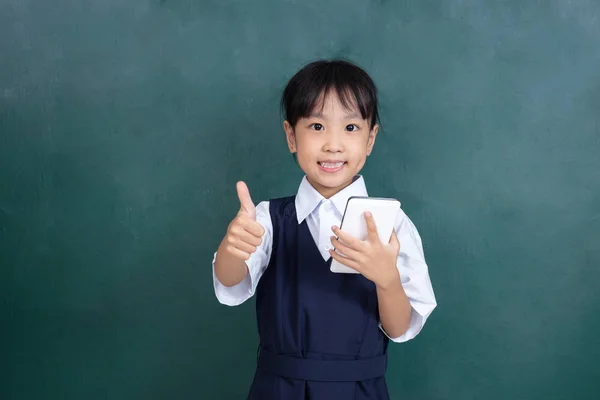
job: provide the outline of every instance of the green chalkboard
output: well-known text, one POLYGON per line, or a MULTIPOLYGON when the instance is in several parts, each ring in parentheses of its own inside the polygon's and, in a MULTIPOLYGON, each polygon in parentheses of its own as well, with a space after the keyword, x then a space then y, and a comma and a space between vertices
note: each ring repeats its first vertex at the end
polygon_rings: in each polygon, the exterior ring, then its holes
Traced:
POLYGON ((318 58, 345 57, 363 66, 380 86, 383 129, 363 172, 371 195, 398 197, 421 233, 439 306, 415 341, 392 346, 388 378, 392 399, 600 399, 600 316, 600 3, 593 1, 353 1, 327 0, 285 1, 99 0, 81 1, 3 0, 0 7, 0 399, 243 399, 254 373, 257 341, 253 300, 235 309, 219 305, 212 292, 211 257, 237 207, 235 181, 246 180, 256 201, 293 194, 303 176, 285 145, 278 100, 287 79, 305 63, 318 58))

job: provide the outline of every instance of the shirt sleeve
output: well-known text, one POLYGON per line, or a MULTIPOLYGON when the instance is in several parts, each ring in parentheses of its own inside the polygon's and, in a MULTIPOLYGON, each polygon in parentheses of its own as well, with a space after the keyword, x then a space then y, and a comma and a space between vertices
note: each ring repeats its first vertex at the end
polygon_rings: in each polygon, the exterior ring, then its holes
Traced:
MULTIPOLYGON (((397 343, 405 342, 414 338, 422 329, 427 319, 437 305, 428 271, 428 267, 425 261, 421 238, 415 226, 405 213, 401 210, 397 220, 395 230, 401 246, 397 261, 397 267, 399 271, 403 287, 411 305, 411 318, 409 327, 405 333, 399 337, 390 337, 391 340, 397 343)), ((389 337, 385 331, 380 322, 380 327, 385 334, 389 337)))
POLYGON ((212 267, 214 291, 218 301, 222 304, 230 306, 236 306, 243 303, 254 295, 257 285, 269 262, 271 254, 272 244, 272 224, 269 209, 269 202, 265 201, 258 204, 256 208, 257 221, 262 225, 265 231, 262 238, 262 243, 246 262, 249 272, 241 282, 233 286, 229 287, 222 284, 218 279, 215 273, 214 265, 217 253, 215 252, 213 256, 212 267))

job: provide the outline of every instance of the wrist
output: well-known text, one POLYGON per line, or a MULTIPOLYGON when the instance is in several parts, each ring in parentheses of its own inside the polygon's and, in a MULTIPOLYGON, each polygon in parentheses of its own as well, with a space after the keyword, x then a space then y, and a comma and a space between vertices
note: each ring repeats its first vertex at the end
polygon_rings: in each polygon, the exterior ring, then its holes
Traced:
POLYGON ((378 290, 386 292, 391 291, 395 291, 399 289, 403 290, 401 283, 399 272, 394 264, 392 271, 384 276, 380 281, 375 283, 378 290))

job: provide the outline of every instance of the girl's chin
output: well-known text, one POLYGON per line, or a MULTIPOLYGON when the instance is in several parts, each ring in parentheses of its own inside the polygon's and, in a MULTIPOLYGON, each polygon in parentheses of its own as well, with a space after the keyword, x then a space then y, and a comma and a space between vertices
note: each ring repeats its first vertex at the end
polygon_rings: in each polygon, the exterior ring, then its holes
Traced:
POLYGON ((307 178, 310 183, 315 187, 326 189, 336 189, 345 187, 352 183, 353 178, 355 174, 347 174, 334 176, 327 174, 312 175, 307 174, 307 178))

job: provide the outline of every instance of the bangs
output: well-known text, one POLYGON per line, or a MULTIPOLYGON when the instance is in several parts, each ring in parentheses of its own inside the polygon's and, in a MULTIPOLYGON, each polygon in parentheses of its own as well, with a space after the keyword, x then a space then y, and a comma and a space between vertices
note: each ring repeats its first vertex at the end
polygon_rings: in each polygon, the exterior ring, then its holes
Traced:
POLYGON ((376 88, 372 80, 364 70, 348 62, 337 60, 335 61, 319 61, 309 64, 299 71, 289 82, 283 94, 282 105, 286 120, 294 127, 299 119, 307 117, 316 109, 324 106, 326 96, 335 93, 345 109, 359 111, 363 119, 369 120, 371 130, 379 120, 376 88))

